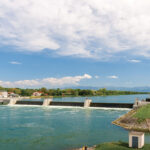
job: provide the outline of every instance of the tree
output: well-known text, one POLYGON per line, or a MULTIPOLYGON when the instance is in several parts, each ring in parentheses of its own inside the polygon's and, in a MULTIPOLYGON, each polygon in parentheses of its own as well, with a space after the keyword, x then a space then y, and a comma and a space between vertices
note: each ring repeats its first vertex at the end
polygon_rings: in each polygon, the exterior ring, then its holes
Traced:
POLYGON ((46 88, 44 87, 43 86, 40 90, 41 92, 46 93, 48 92, 46 88))
POLYGON ((21 90, 18 88, 14 90, 14 93, 20 95, 21 94, 21 90))

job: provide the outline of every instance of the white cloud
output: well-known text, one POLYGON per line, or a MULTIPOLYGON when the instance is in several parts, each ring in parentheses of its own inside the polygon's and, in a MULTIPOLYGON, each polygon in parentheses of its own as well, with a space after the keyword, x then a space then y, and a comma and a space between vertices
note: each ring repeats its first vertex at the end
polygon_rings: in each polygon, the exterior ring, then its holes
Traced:
POLYGON ((136 63, 140 63, 142 61, 140 60, 132 59, 127 61, 130 61, 128 62, 136 63))
POLYGON ((46 78, 42 79, 28 80, 23 80, 11 82, 9 81, 0 81, 0 86, 7 87, 24 87, 22 88, 27 87, 40 87, 44 86, 49 87, 59 87, 74 85, 78 85, 81 80, 86 79, 90 79, 93 77, 87 74, 82 75, 84 76, 70 76, 59 78, 46 78))
POLYGON ((150 57, 150 16, 150 1, 148 0, 100 0, 47 0, 0 0, 0 45, 12 45, 16 47, 18 51, 24 51, 39 52, 45 49, 53 50, 56 54, 64 56, 89 57, 101 59, 101 60, 108 59, 115 56, 122 56, 121 52, 127 55, 140 55, 146 57, 150 57))
POLYGON ((111 75, 113 76, 108 76, 108 78, 113 79, 118 79, 119 77, 115 75, 111 75))
POLYGON ((11 61, 10 64, 13 64, 18 65, 23 63, 16 61, 15 61, 11 61))
POLYGON ((100 77, 97 75, 95 75, 95 78, 98 79, 100 77))

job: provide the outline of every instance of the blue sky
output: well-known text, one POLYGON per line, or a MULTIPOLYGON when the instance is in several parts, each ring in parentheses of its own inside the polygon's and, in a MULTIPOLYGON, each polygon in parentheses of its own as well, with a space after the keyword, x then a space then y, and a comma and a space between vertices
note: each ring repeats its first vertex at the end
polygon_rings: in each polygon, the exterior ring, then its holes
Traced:
MULTIPOLYGON (((4 85, 9 86, 14 86, 12 85, 23 87, 40 87, 45 86, 50 88, 56 87, 79 86, 77 85, 88 86, 104 87, 115 86, 127 87, 144 86, 149 86, 150 78, 149 79, 150 74, 149 70, 150 66, 149 60, 139 60, 142 62, 130 62, 129 60, 121 59, 117 61, 113 60, 105 62, 93 59, 69 57, 62 57, 58 56, 56 57, 48 55, 44 52, 36 53, 27 53, 17 52, 11 51, 10 47, 4 47, 0 49, 0 61, 1 59, 0 67, 2 68, 0 78, 4 85), (15 84, 14 82, 18 81, 31 80, 38 80, 45 79, 48 78, 53 78, 61 80, 65 84, 59 84, 60 81, 56 82, 56 85, 51 83, 47 84, 43 84, 35 85, 26 84, 20 83, 22 84, 15 84), (87 78, 74 82, 68 81, 70 82, 64 82, 63 79, 65 77, 70 77, 74 78, 77 76, 84 76, 82 75, 87 74, 91 76, 91 78, 87 78), (7 81, 11 82, 7 85, 5 82, 7 81)), ((68 79, 71 80, 73 79, 68 79)))
POLYGON ((1 69, 0 74, 0 85, 7 87, 21 87, 25 88, 29 87, 41 87, 45 86, 49 88, 61 87, 84 86, 109 87, 110 86, 126 87, 149 86, 150 80, 150 70, 149 72, 150 64, 150 23, 149 19, 150 13, 150 2, 147 0, 144 1, 138 0, 76 0, 64 1, 66 0, 45 0, 45 3, 41 0, 13 0, 15 1, 8 0, 6 1, 0 2, 0 65, 1 69))

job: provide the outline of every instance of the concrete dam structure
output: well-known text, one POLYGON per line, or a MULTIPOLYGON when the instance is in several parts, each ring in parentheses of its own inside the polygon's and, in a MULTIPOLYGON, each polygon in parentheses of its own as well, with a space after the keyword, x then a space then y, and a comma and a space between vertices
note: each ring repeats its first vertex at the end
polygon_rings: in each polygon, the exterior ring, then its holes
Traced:
POLYGON ((103 107, 116 108, 133 108, 133 104, 131 103, 91 103, 90 107, 103 107))
POLYGON ((7 105, 7 104, 12 106, 13 105, 31 105, 48 106, 63 106, 68 107, 66 106, 77 107, 82 107, 86 108, 91 107, 97 108, 95 107, 110 108, 131 108, 131 109, 133 108, 135 104, 129 103, 104 103, 92 102, 92 100, 90 99, 85 99, 85 101, 83 102, 67 102, 57 101, 53 101, 53 99, 51 98, 44 99, 43 101, 38 101, 24 100, 20 100, 16 98, 12 98, 9 100, 0 101, 0 104, 3 105, 7 105))
POLYGON ((18 99, 17 98, 14 98, 10 99, 8 106, 9 105, 15 105, 18 99))
POLYGON ((0 100, 0 105, 5 105, 9 103, 11 101, 9 100, 5 99, 7 100, 0 100))
MULTIPOLYGON (((129 103, 91 103, 93 102, 89 103, 91 104, 85 105, 85 102, 62 102, 56 101, 52 101, 47 105, 45 106, 65 106, 84 107, 84 108, 91 107, 100 107, 115 108, 133 108, 133 104, 129 103)), ((43 102, 41 101, 17 101, 16 104, 19 105, 39 105, 43 106, 43 102)))

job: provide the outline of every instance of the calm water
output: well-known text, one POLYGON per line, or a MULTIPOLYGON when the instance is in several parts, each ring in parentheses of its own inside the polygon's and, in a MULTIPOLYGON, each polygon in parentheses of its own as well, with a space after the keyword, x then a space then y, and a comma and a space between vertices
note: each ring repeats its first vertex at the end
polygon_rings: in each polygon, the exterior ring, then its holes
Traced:
MULTIPOLYGON (((64 108, 60 107, 54 108, 38 106, 0 106, 0 150, 68 150, 72 148, 79 147, 86 145, 90 146, 98 143, 110 141, 119 141, 117 140, 128 141, 128 132, 121 128, 113 125, 112 126, 111 122, 122 115, 129 110, 112 110, 94 109, 72 108, 64 108)), ((107 101, 115 102, 115 99, 122 102, 128 102, 134 100, 135 96, 132 95, 128 96, 123 96, 105 97, 107 101)), ((79 101, 83 98, 67 98, 64 100, 77 100, 79 101)), ((99 97, 92 97, 93 101, 100 100, 104 100, 99 97)), ((146 135, 146 142, 150 143, 150 137, 146 135)), ((144 96, 143 94, 138 96, 144 96)))
MULTIPOLYGON (((135 99, 135 98, 139 98, 140 100, 144 99, 148 97, 150 97, 150 95, 146 94, 141 94, 137 95, 126 95, 110 96, 100 96, 90 97, 88 98, 92 99, 92 102, 99 102, 114 103, 118 102, 121 103, 134 103, 135 99)), ((52 100, 57 101, 73 101, 78 102, 82 102, 88 97, 65 97, 63 98, 55 98, 52 100)), ((44 101, 41 99, 32 99, 34 102, 34 100, 37 101, 44 101)))

